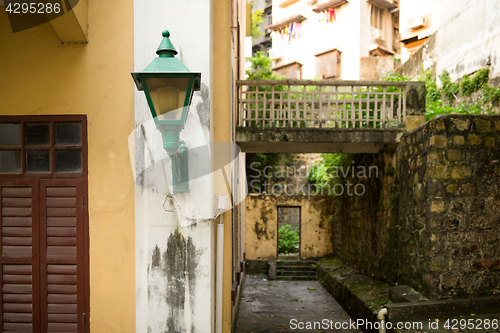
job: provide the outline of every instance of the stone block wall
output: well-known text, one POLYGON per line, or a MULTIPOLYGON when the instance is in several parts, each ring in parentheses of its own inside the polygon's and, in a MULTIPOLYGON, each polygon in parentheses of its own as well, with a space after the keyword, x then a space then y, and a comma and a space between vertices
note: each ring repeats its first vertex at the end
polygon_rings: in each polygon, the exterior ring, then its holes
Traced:
POLYGON ((433 299, 453 297, 458 298, 496 294, 500 294, 500 116, 464 115, 442 115, 403 135, 397 149, 389 148, 378 154, 358 156, 352 165, 376 165, 379 169, 379 176, 375 178, 354 179, 350 177, 343 180, 365 185, 366 193, 362 196, 343 195, 334 198, 333 229, 334 250, 336 255, 349 266, 355 267, 367 275, 391 283, 408 284, 433 299))
POLYGON ((370 177, 352 177, 352 173, 342 180, 344 184, 363 185, 366 192, 362 195, 350 195, 346 194, 334 197, 333 208, 334 247, 335 253, 344 263, 361 271, 370 276, 387 281, 396 281, 398 269, 397 258, 394 248, 394 233, 398 211, 397 198, 392 194, 397 191, 395 161, 396 147, 387 147, 380 154, 362 155, 356 155, 352 163, 358 170, 361 166, 365 168, 376 167, 378 172, 370 177))
POLYGON ((396 251, 404 264, 400 267, 403 280, 433 298, 491 294, 500 285, 500 116, 452 115, 442 115, 403 135, 398 151, 398 173, 400 186, 399 205, 398 239, 396 251))

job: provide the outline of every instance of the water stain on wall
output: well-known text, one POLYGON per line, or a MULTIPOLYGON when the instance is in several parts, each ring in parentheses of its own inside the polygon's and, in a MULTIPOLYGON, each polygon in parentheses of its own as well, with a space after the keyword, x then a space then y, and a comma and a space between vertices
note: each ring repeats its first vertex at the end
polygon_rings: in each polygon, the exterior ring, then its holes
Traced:
POLYGON ((194 301, 194 291, 196 284, 196 270, 198 266, 198 253, 191 237, 184 237, 177 228, 169 237, 167 243, 167 249, 161 254, 160 249, 157 245, 153 250, 151 256, 151 268, 160 271, 166 280, 166 291, 156 290, 160 293, 164 295, 164 300, 169 306, 169 311, 166 315, 165 332, 178 332, 187 331, 184 325, 184 311, 187 298, 192 308, 194 301))

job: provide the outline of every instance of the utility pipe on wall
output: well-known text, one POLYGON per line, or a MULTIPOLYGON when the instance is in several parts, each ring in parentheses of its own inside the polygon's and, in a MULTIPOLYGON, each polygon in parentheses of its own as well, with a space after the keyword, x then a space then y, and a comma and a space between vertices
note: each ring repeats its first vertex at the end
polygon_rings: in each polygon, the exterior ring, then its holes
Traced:
POLYGON ((385 314, 386 316, 388 312, 387 308, 384 308, 380 310, 377 315, 377 318, 380 322, 379 333, 386 333, 385 324, 385 314))
POLYGON ((216 263, 217 267, 216 272, 216 333, 222 333, 222 315, 223 311, 222 307, 223 297, 223 259, 224 251, 223 253, 224 241, 224 234, 223 213, 220 216, 220 221, 217 225, 217 250, 216 263))

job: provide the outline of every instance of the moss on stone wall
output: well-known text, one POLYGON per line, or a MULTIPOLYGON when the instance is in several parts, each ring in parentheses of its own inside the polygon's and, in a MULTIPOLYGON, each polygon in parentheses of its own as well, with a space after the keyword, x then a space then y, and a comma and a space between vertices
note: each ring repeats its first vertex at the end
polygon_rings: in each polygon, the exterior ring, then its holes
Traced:
MULTIPOLYGON (((440 298, 489 295, 500 292, 500 194, 500 116, 460 115, 441 115, 402 136, 399 148, 364 157, 364 163, 378 166, 380 171, 379 178, 355 179, 366 187, 366 193, 362 196, 334 196, 334 246, 336 255, 348 265, 355 267, 367 275, 392 283, 405 283, 432 298, 440 298)), ((362 162, 355 159, 354 165, 362 162)), ((348 176, 344 181, 351 180, 348 176)))

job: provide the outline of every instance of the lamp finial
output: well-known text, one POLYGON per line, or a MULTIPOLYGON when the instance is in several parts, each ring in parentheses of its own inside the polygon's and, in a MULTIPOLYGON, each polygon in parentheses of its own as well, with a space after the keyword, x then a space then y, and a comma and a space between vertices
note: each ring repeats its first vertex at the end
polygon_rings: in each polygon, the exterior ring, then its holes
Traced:
POLYGON ((160 57, 174 57, 177 53, 176 49, 175 48, 169 39, 170 35, 170 33, 167 29, 162 32, 163 39, 161 43, 156 52, 160 57))

